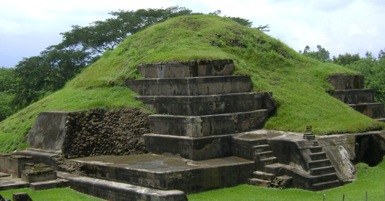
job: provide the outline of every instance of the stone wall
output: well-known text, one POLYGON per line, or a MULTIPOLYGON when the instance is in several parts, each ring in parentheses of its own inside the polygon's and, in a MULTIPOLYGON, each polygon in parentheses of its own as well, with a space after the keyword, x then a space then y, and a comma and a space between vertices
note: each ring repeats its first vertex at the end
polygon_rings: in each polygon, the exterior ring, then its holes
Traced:
POLYGON ((94 110, 68 113, 66 123, 66 134, 62 149, 63 155, 67 158, 71 158, 87 156, 102 155, 113 155, 136 154, 147 153, 142 135, 149 132, 149 127, 147 118, 148 114, 144 113, 138 109, 122 109, 114 111, 108 111, 101 109, 96 109, 94 110))

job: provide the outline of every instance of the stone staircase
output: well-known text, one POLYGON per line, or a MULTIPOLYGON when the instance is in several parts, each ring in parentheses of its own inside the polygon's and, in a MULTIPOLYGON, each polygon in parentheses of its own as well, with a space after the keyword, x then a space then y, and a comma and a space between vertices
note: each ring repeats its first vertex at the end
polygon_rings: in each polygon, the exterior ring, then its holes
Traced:
POLYGON ((309 171, 310 177, 310 189, 315 190, 322 190, 331 188, 336 187, 342 185, 338 177, 335 169, 331 162, 322 148, 319 144, 315 137, 313 137, 307 140, 310 142, 306 142, 305 148, 301 151, 305 156, 304 158, 307 164, 307 167, 309 171))
POLYGON ((256 169, 248 180, 248 184, 258 186, 270 186, 270 184, 277 176, 272 172, 267 172, 265 168, 266 166, 277 163, 277 159, 274 154, 273 150, 271 148, 265 135, 255 135, 248 133, 243 133, 233 137, 232 148, 232 153, 237 156, 251 160, 255 161, 256 169))
POLYGON ((231 156, 231 134, 262 128, 271 111, 276 109, 270 93, 259 93, 251 92, 252 84, 249 76, 237 75, 231 75, 234 70, 233 60, 200 60, 187 62, 173 62, 141 65, 139 69, 144 78, 139 80, 127 80, 126 85, 140 94, 137 98, 152 108, 157 114, 149 116, 150 129, 152 133, 144 135, 147 149, 152 153, 159 154, 167 153, 181 156, 186 159, 201 160, 231 156))
POLYGON ((336 74, 338 75, 333 75, 328 78, 328 81, 334 86, 335 90, 329 91, 329 94, 347 104, 356 110, 370 117, 379 121, 385 122, 385 117, 384 106, 382 103, 378 103, 374 102, 374 90, 370 89, 364 89, 364 78, 362 75, 358 75, 336 74))

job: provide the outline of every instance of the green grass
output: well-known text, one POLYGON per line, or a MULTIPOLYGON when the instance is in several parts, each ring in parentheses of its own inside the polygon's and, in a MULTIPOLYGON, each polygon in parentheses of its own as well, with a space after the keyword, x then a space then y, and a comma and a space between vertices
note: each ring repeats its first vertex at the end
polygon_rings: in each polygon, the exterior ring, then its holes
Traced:
POLYGON ((54 93, 47 97, 31 105, 0 123, 0 153, 9 152, 15 149, 22 149, 27 147, 25 138, 29 129, 30 129, 39 113, 45 111, 75 111, 87 109, 98 108, 112 109, 124 107, 141 108, 145 109, 142 103, 135 100, 134 97, 134 92, 125 87, 115 86, 117 87, 102 87, 86 89, 67 87, 54 93))
POLYGON ((28 194, 31 198, 32 200, 37 201, 102 201, 102 199, 101 199, 83 194, 69 188, 59 188, 47 190, 42 190, 36 191, 29 189, 25 188, 23 189, 17 189, 0 191, 0 195, 1 195, 5 198, 11 200, 12 198, 13 193, 19 193, 23 192, 28 194))
POLYGON ((144 106, 133 98, 134 94, 123 86, 123 81, 128 78, 141 78, 136 68, 141 63, 147 63, 167 61, 186 61, 194 59, 232 59, 236 66, 236 74, 249 74, 252 78, 254 91, 272 91, 278 106, 277 112, 266 124, 264 128, 287 131, 304 132, 307 125, 312 125, 314 134, 358 132, 383 128, 382 124, 359 113, 328 95, 325 91, 333 88, 326 80, 329 75, 336 73, 356 73, 346 68, 328 63, 323 63, 304 57, 277 40, 256 29, 244 27, 230 19, 209 15, 195 15, 169 19, 163 23, 157 24, 127 38, 114 50, 105 52, 103 56, 95 63, 85 69, 61 90, 33 104, 0 123, 0 152, 7 152, 25 147, 25 137, 39 112, 50 110, 62 110, 66 111, 83 110, 100 107, 108 108, 125 107, 137 107, 144 108, 144 106))
POLYGON ((333 189, 315 192, 299 189, 285 189, 283 190, 271 188, 257 187, 249 185, 242 185, 234 187, 188 195, 189 201, 269 201, 322 201, 324 195, 327 201, 341 201, 343 196, 345 196, 345 200, 352 201, 364 201, 367 192, 369 201, 376 201, 385 200, 385 175, 385 162, 382 162, 378 167, 369 167, 365 164, 359 164, 358 167, 357 179, 352 183, 333 189))

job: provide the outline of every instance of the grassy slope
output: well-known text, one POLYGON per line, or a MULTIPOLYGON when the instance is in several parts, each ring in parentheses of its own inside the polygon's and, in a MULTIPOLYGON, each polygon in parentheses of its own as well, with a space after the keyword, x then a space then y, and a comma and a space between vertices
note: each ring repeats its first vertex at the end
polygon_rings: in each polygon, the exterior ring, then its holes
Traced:
POLYGON ((248 74, 252 76, 255 91, 272 91, 278 104, 278 113, 268 121, 265 128, 272 129, 302 132, 307 125, 312 125, 314 133, 321 134, 344 132, 357 132, 377 128, 382 125, 375 121, 360 114, 349 107, 329 96, 325 91, 332 88, 325 80, 331 73, 355 73, 347 69, 336 65, 318 62, 304 57, 277 40, 272 38, 257 30, 244 27, 229 19, 213 16, 204 16, 198 15, 171 19, 163 23, 151 27, 126 39, 115 50, 106 52, 101 59, 86 69, 74 79, 68 83, 65 88, 30 106, 0 123, 0 152, 8 151, 25 146, 25 141, 24 137, 39 112, 50 110, 63 110, 67 111, 103 107, 111 108, 118 107, 144 107, 132 98, 133 94, 130 90, 121 87, 125 78, 139 78, 140 76, 136 69, 137 64, 164 61, 185 61, 193 59, 233 59, 237 67, 236 74, 248 74))
POLYGON ((368 200, 378 201, 379 200, 385 200, 384 187, 384 181, 378 178, 385 178, 385 160, 379 166, 369 168, 366 164, 359 164, 358 167, 357 179, 352 183, 340 187, 318 192, 314 192, 300 189, 288 189, 282 190, 271 188, 257 187, 249 185, 242 185, 230 188, 215 190, 196 194, 192 194, 187 197, 191 201, 199 201, 203 200, 208 201, 223 201, 225 200, 238 201, 302 201, 323 200, 323 196, 325 195, 325 200, 341 200, 344 195, 346 200, 365 200, 366 191, 368 195, 368 200))

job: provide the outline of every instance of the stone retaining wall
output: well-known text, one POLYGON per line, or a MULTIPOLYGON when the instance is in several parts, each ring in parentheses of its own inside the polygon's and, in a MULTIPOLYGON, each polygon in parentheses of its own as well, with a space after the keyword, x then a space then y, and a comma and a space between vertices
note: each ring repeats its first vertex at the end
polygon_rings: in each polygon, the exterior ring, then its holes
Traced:
POLYGON ((149 132, 149 126, 147 118, 148 114, 144 113, 138 109, 122 109, 115 111, 108 111, 100 109, 81 112, 74 112, 68 113, 66 124, 66 135, 62 150, 63 153, 66 158, 72 158, 85 156, 102 155, 111 155, 138 154, 147 153, 142 135, 149 132))

